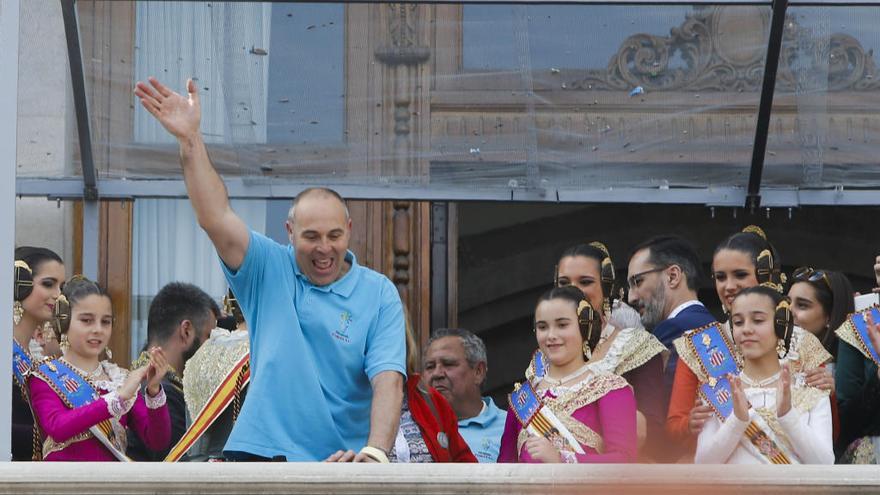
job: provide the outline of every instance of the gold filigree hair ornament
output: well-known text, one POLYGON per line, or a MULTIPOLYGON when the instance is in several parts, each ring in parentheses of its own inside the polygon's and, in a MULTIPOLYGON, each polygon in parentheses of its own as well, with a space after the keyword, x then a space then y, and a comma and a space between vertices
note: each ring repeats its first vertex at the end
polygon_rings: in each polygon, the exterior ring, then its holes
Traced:
POLYGON ((786 278, 775 265, 772 253, 769 249, 764 249, 758 256, 756 260, 756 277, 760 285, 770 288, 776 291, 780 294, 784 292, 783 285, 786 278))
POLYGON ((779 359, 783 358, 787 355, 790 345, 794 327, 790 301, 788 297, 785 297, 777 304, 774 315, 774 328, 778 339, 776 349, 779 359))
POLYGON ((757 277, 759 284, 768 283, 772 283, 771 288, 781 293, 783 292, 783 287, 787 280, 787 276, 781 271, 781 267, 776 266, 771 250, 772 248, 767 235, 763 229, 755 225, 750 225, 742 229, 742 233, 751 233, 761 238, 766 243, 766 248, 760 253, 756 262, 756 267, 758 270, 757 277), (762 257, 767 259, 763 267, 761 261, 762 257))
POLYGON ((756 235, 762 238, 765 242, 769 242, 766 234, 763 229, 756 225, 749 225, 743 228, 741 232, 746 233, 751 233, 756 235))
POLYGON ((25 261, 21 260, 14 260, 14 301, 21 301, 29 296, 33 288, 33 271, 25 261))
POLYGON ((229 289, 223 299, 223 312, 229 315, 232 315, 236 308, 234 307, 238 304, 235 296, 231 289, 229 289))
POLYGON ((13 321, 14 325, 18 325, 21 321, 24 315, 24 308, 21 302, 30 295, 33 289, 33 274, 31 269, 25 261, 21 260, 14 261, 13 321))
POLYGON ((70 317, 71 309, 69 301, 65 295, 61 294, 55 301, 54 318, 54 326, 61 336, 65 336, 69 328, 70 322, 70 317))
POLYGON ((600 263, 600 273, 601 285, 603 292, 603 312, 610 315, 611 307, 611 299, 614 293, 614 287, 616 275, 615 268, 609 252, 606 246, 602 242, 594 241, 588 244, 597 249, 603 253, 604 257, 600 263))
POLYGON ((579 327, 585 335, 583 346, 583 352, 587 360, 591 358, 593 334, 597 335, 596 339, 597 341, 601 333, 601 319, 599 315, 587 300, 581 300, 578 305, 577 310, 577 314, 579 327))

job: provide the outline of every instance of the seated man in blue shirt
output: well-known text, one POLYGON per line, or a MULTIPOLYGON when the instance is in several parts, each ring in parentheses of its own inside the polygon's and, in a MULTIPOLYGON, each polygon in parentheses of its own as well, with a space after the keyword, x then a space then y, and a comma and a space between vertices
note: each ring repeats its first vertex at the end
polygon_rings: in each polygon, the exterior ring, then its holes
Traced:
POLYGON ((198 91, 191 79, 187 84, 188 96, 184 98, 150 77, 149 84, 138 82, 135 92, 143 105, 179 142, 184 179, 197 220, 213 242, 229 282, 250 325, 251 377, 248 395, 223 453, 232 460, 264 460, 282 457, 292 461, 323 461, 385 462, 398 430, 405 370, 405 335, 402 305, 396 288, 385 276, 359 265, 349 247, 352 225, 344 200, 334 191, 320 188, 308 189, 295 198, 287 223, 290 245, 283 246, 249 229, 231 208, 224 183, 210 161, 200 130, 200 108, 198 91))
POLYGON ((486 377, 487 369, 486 349, 482 340, 471 332, 463 329, 439 329, 433 333, 425 352, 423 375, 426 381, 446 398, 457 415, 460 433, 479 462, 496 462, 498 455, 507 413, 497 407, 491 397, 481 397, 481 387, 486 377))

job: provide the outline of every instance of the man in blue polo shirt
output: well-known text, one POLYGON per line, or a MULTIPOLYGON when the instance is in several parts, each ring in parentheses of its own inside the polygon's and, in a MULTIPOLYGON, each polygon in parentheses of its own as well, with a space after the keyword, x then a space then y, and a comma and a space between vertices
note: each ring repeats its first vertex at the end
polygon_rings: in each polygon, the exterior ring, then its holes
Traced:
POLYGON ((425 351, 423 375, 426 381, 446 398, 457 415, 459 432, 479 461, 493 463, 497 460, 507 413, 497 407, 491 397, 481 397, 481 387, 486 377, 487 367, 486 349, 482 340, 471 332, 463 329, 438 329, 433 334, 425 351))
POLYGON ((283 246, 258 233, 251 232, 231 208, 223 182, 211 164, 199 129, 200 113, 198 90, 191 80, 187 83, 188 97, 182 97, 151 77, 148 84, 139 81, 135 91, 143 106, 178 140, 185 183, 199 224, 210 237, 222 261, 225 273, 250 326, 251 378, 248 395, 224 451, 231 460, 265 460, 282 457, 292 461, 334 461, 385 462, 398 430, 405 370, 405 335, 402 305, 396 288, 386 277, 359 265, 349 247, 352 223, 343 199, 333 191, 321 188, 304 190, 294 201, 286 224, 291 245, 283 246))

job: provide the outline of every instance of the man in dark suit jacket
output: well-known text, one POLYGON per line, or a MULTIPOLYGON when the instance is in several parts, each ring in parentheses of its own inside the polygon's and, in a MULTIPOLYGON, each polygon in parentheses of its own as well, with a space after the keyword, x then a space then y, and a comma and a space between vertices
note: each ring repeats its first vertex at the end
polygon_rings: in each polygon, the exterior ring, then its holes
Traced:
POLYGON ((659 236, 648 240, 636 247, 628 265, 629 304, 639 311, 644 325, 651 332, 669 349, 670 353, 664 373, 665 395, 669 400, 678 357, 672 342, 686 331, 703 326, 717 320, 697 299, 697 290, 700 277, 700 266, 699 259, 689 242, 677 236, 659 236))
MULTIPOLYGON (((133 431, 129 430, 127 455, 137 461, 162 461, 174 445, 178 442, 185 432, 187 425, 186 411, 181 380, 184 364, 209 337, 212 330, 216 326, 220 311, 219 305, 205 292, 192 284, 173 282, 163 287, 151 302, 148 317, 148 342, 144 350, 157 346, 164 350, 171 368, 162 383, 166 396, 171 422, 171 443, 162 451, 150 451, 133 431)), ((143 359, 143 355, 133 364, 132 369, 136 368, 143 359)))

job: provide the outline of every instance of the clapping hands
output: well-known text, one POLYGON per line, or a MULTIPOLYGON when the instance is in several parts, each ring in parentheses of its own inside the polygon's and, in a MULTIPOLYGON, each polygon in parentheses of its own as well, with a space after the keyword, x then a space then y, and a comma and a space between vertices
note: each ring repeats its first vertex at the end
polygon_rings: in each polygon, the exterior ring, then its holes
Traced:
POLYGON ((145 366, 130 371, 124 382, 117 391, 120 398, 127 401, 134 397, 142 384, 146 381, 146 388, 147 392, 151 397, 157 395, 160 390, 161 382, 168 370, 168 362, 164 352, 160 347, 153 347, 147 351, 150 357, 150 362, 145 366))
POLYGON ((791 397, 791 373, 787 362, 782 367, 779 379, 777 380, 776 401, 777 417, 783 417, 790 411, 792 406, 791 397))
POLYGON ((733 407, 734 415, 741 421, 745 422, 749 420, 749 410, 751 406, 745 393, 740 377, 735 375, 730 375, 728 378, 731 385, 731 390, 733 397, 733 407))
POLYGON ((152 397, 158 394, 160 390, 161 383, 168 370, 168 362, 163 349, 157 346, 148 350, 150 357, 150 364, 145 367, 146 371, 145 376, 147 393, 152 397))

